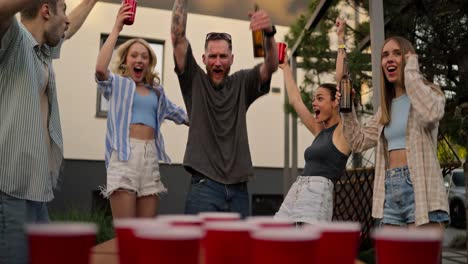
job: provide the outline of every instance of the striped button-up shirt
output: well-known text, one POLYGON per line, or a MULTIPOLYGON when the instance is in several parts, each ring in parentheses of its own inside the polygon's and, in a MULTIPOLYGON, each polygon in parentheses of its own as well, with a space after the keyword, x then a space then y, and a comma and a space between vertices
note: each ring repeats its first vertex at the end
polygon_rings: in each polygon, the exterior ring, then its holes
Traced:
POLYGON ((0 53, 0 191, 17 198, 43 202, 53 200, 53 188, 56 184, 60 173, 63 159, 63 145, 54 72, 52 65, 52 59, 58 58, 59 48, 50 48, 45 44, 40 46, 28 30, 14 18, 10 26, 1 40, 0 53), (49 104, 48 127, 49 135, 45 135, 40 106, 40 92, 45 82, 44 69, 48 69, 49 79, 47 85, 49 104), (45 137, 50 135, 50 165, 49 162, 49 148, 46 144, 45 137))
MULTIPOLYGON (((109 102, 109 109, 107 119, 106 146, 105 156, 106 166, 107 168, 113 149, 117 152, 119 160, 128 161, 130 154, 130 149, 129 136, 130 124, 132 117, 132 108, 134 95, 136 90, 136 86, 134 81, 127 77, 123 77, 117 74, 109 73, 109 80, 97 81, 99 90, 109 102)), ((160 129, 162 122, 166 119, 172 120, 177 124, 182 124, 189 121, 186 112, 180 107, 171 102, 166 96, 161 85, 157 85, 158 97, 157 118, 156 122, 157 126, 155 133, 155 141, 159 160, 170 163, 170 159, 165 151, 164 141, 160 129)))
MULTIPOLYGON (((436 88, 425 84, 419 71, 419 67, 416 55, 412 55, 407 62, 404 73, 406 92, 411 103, 406 131, 406 147, 407 163, 414 189, 415 201, 415 225, 421 225, 429 222, 429 212, 439 210, 448 211, 448 201, 442 178, 441 169, 437 157, 436 149, 437 141, 435 135, 438 128, 438 122, 444 116, 445 96, 436 88)), ((381 112, 380 107, 376 113, 362 128, 357 120, 355 113, 342 114, 344 134, 353 151, 359 152, 376 146, 376 157, 372 215, 376 218, 382 218, 385 198, 385 172, 387 168, 388 158, 387 143, 383 133, 384 126, 379 123, 381 112)))

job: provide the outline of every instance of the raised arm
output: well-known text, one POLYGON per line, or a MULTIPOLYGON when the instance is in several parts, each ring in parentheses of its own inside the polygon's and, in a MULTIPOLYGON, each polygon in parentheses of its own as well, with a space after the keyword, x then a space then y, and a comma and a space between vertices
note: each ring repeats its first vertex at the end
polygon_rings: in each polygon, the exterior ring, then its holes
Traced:
POLYGON ((123 28, 125 18, 127 18, 131 16, 130 6, 123 3, 118 12, 114 26, 110 34, 103 45, 98 55, 96 66, 96 70, 95 74, 97 79, 101 81, 109 79, 109 73, 108 69, 110 61, 112 57, 112 54, 116 44, 119 34, 123 28))
POLYGON ((418 121, 425 126, 428 127, 436 125, 444 116, 445 101, 445 97, 440 88, 435 85, 430 83, 424 79, 419 70, 418 55, 409 53, 405 55, 406 59, 406 64, 404 72, 404 78, 406 91, 411 103, 411 105, 418 117, 418 121))
POLYGON ((336 82, 339 83, 343 75, 343 62, 345 57, 346 59, 345 39, 345 35, 346 21, 343 19, 337 18, 335 23, 338 42, 338 49, 336 63, 336 82))
POLYGON ((98 0, 82 0, 82 2, 71 11, 68 16, 70 22, 68 30, 65 33, 65 39, 70 39, 81 27, 86 19, 98 0))
POLYGON ((272 22, 268 14, 263 10, 257 10, 259 11, 249 13, 251 20, 250 27, 252 31, 257 30, 263 30, 265 33, 265 52, 264 63, 260 66, 261 79, 262 83, 266 82, 271 79, 271 75, 277 70, 278 66, 277 49, 275 39, 274 40, 274 30, 272 22), (269 33, 272 33, 273 35, 269 36, 269 33))
POLYGON ((318 134, 321 130, 322 126, 316 122, 313 115, 306 106, 302 100, 299 90, 293 77, 292 72, 289 66, 287 57, 285 58, 284 63, 279 65, 279 66, 283 71, 284 80, 288 96, 289 102, 292 105, 299 117, 302 122, 314 136, 318 134))
POLYGON ((174 55, 176 63, 176 67, 180 73, 183 73, 185 67, 186 61, 186 56, 188 48, 188 41, 186 37, 187 14, 187 10, 188 0, 175 0, 172 13, 171 34, 174 55))
POLYGON ((0 41, 3 37, 3 36, 9 27, 13 18, 15 14, 23 9, 38 3, 40 1, 38 0, 0 0, 0 41))

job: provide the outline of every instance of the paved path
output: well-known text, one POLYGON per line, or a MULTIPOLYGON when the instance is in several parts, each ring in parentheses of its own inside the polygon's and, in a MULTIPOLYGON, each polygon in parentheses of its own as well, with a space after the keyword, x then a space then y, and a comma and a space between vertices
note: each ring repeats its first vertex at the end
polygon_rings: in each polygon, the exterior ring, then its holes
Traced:
POLYGON ((442 264, 464 264, 468 263, 467 254, 467 250, 457 250, 449 248, 448 249, 449 244, 457 235, 466 234, 466 230, 449 227, 449 228, 446 229, 443 244, 442 260, 442 264))
POLYGON ((456 250, 448 248, 444 248, 442 254, 442 264, 466 264, 467 262, 467 254, 466 250, 456 250))

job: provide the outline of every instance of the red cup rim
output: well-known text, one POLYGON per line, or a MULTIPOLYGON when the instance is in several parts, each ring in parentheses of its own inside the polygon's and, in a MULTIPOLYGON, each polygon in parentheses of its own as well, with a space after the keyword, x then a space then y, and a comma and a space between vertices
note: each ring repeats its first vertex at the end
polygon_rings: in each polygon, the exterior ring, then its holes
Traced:
POLYGON ((294 225, 295 223, 294 221, 286 219, 277 218, 262 216, 249 216, 251 217, 247 217, 246 222, 252 223, 255 224, 289 224, 294 225))
POLYGON ((122 218, 120 219, 115 219, 114 222, 114 227, 117 228, 126 228, 135 229, 140 228, 146 226, 160 226, 165 224, 161 222, 156 220, 156 218, 122 218))
POLYGON ((201 224, 203 221, 204 220, 200 217, 196 215, 185 215, 179 214, 181 215, 161 215, 156 218, 157 221, 166 222, 185 222, 189 223, 196 222, 201 224))
POLYGON ((259 229, 251 233, 251 237, 256 240, 277 241, 314 241, 320 239, 320 233, 315 231, 311 229, 300 229, 293 227, 283 227, 285 228, 265 229, 259 229))
POLYGON ((317 229, 321 232, 337 232, 341 233, 346 232, 360 232, 361 230, 361 226, 359 222, 341 221, 337 221, 335 222, 319 222, 309 225, 305 226, 306 229, 317 229))
POLYGON ((50 223, 46 223, 30 224, 26 225, 26 232, 31 235, 41 235, 60 236, 65 235, 70 236, 95 235, 98 229, 97 225, 93 223, 66 222, 52 222, 50 223))
POLYGON ((209 222, 205 223, 203 228, 207 231, 225 231, 230 232, 243 231, 247 231, 249 232, 255 230, 256 228, 255 226, 247 222, 239 221, 212 221, 214 222, 209 222))
POLYGON ((382 227, 384 228, 379 228, 373 231, 372 236, 374 240, 381 240, 406 242, 414 242, 418 241, 435 242, 442 241, 443 237, 442 233, 437 229, 424 228, 422 229, 414 228, 416 229, 400 228, 388 228, 382 227))
POLYGON ((222 220, 235 219, 240 219, 241 217, 239 213, 235 212, 201 212, 197 215, 204 220, 218 219, 222 220))
POLYGON ((151 229, 145 229, 143 228, 136 230, 135 235, 136 237, 146 239, 152 239, 175 240, 195 240, 200 239, 204 236, 204 232, 201 228, 197 227, 171 227, 173 228, 151 229))

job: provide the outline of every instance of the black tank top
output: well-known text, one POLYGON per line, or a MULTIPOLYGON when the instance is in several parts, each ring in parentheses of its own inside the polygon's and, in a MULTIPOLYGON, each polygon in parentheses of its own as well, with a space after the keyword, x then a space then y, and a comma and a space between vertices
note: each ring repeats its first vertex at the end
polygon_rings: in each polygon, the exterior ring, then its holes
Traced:
POLYGON ((305 167, 303 172, 303 176, 322 176, 328 178, 334 183, 340 178, 346 167, 348 156, 339 151, 333 143, 332 139, 334 130, 335 130, 338 124, 337 124, 329 128, 323 129, 314 140, 311 146, 306 149, 304 154, 305 162, 305 167))

